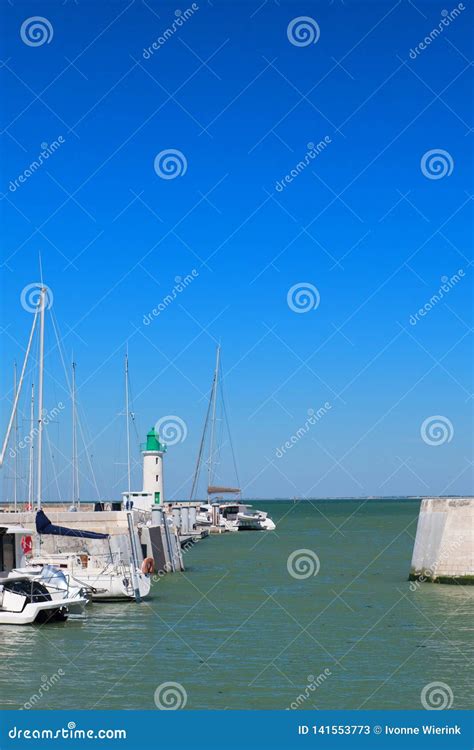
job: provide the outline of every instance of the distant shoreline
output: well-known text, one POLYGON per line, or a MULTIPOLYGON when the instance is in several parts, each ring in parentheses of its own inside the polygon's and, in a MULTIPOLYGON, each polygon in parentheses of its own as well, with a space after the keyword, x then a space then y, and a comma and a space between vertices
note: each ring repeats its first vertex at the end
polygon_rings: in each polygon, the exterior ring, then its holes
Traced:
MULTIPOLYGON (((302 503, 355 501, 364 502, 385 502, 389 501, 396 502, 409 502, 420 501, 427 497, 435 497, 432 495, 424 496, 344 496, 301 498, 289 498, 285 497, 279 498, 249 497, 243 498, 239 501, 235 500, 243 504, 266 503, 292 503, 297 504, 302 503)), ((43 506, 68 505, 68 501, 50 500, 43 500, 43 506)), ((463 495, 439 495, 439 499, 457 498, 468 497, 463 495)), ((166 500, 165 505, 169 503, 181 503, 190 502, 188 499, 182 500, 166 500)), ((0 507, 9 506, 13 505, 12 501, 0 500, 0 507)), ((96 501, 84 500, 80 505, 94 505, 96 501)), ((18 509, 24 511, 23 503, 18 502, 18 509)), ((197 500, 193 503, 200 502, 207 502, 207 500, 197 500)), ((102 503, 112 502, 103 499, 102 503)))

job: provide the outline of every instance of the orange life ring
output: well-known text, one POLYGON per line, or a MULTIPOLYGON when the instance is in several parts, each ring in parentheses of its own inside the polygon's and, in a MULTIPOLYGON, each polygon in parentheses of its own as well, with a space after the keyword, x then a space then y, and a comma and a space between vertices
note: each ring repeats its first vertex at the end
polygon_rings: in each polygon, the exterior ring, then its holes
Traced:
POLYGON ((148 557, 144 559, 144 560, 141 567, 141 571, 146 575, 150 575, 153 574, 154 570, 154 560, 152 557, 148 557))

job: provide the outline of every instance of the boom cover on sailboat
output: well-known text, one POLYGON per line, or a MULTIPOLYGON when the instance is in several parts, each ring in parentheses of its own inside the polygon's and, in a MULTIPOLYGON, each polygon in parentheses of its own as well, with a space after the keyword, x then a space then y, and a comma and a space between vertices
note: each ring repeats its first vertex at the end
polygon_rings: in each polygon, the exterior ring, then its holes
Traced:
POLYGON ((105 539, 109 537, 109 535, 95 532, 76 529, 72 529, 52 524, 50 520, 41 509, 36 513, 36 530, 39 534, 63 536, 81 537, 86 538, 101 539, 105 539))
POLYGON ((209 495, 214 494, 222 494, 226 493, 235 494, 242 492, 240 488, 227 487, 219 486, 209 486, 207 490, 209 495))

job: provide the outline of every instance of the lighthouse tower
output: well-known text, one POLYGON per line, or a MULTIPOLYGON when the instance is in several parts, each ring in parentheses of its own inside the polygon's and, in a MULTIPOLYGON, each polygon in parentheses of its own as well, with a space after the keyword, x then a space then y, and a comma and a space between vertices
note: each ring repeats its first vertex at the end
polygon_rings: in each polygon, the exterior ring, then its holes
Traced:
POLYGON ((166 450, 166 445, 160 442, 159 436, 153 427, 147 434, 147 442, 141 445, 143 460, 143 491, 122 492, 122 496, 125 509, 129 509, 133 508, 143 510, 151 510, 154 506, 164 504, 163 457, 166 450))
POLYGON ((151 495, 153 504, 164 504, 163 463, 163 455, 166 450, 166 446, 160 442, 159 437, 153 427, 147 434, 147 440, 142 452, 143 456, 143 493, 151 495))

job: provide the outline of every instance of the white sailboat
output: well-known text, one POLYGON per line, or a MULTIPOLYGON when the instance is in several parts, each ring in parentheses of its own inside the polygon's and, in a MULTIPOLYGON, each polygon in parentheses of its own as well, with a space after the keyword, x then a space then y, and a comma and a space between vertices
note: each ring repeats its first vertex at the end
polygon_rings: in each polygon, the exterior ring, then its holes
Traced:
POLYGON ((202 504, 197 515, 197 524, 203 526, 217 526, 227 531, 272 531, 277 527, 266 512, 258 510, 253 511, 250 505, 241 502, 241 487, 224 486, 216 483, 216 465, 222 449, 217 429, 217 423, 220 422, 225 425, 231 450, 234 472, 238 483, 238 475, 235 456, 223 394, 220 348, 218 344, 216 354, 216 361, 210 397, 191 490, 191 501, 195 499, 198 487, 201 468, 204 462, 203 458, 207 440, 209 440, 209 451, 207 462, 207 503, 202 504), (224 502, 223 495, 234 495, 237 499, 233 502, 224 502))
POLYGON ((137 598, 137 591, 140 600, 148 596, 151 586, 151 578, 140 570, 136 570, 133 576, 131 566, 123 562, 120 555, 90 555, 85 553, 81 554, 54 554, 37 557, 32 557, 27 567, 14 571, 18 573, 26 573, 39 578, 48 580, 49 571, 54 570, 55 574, 59 573, 82 590, 93 601, 109 601, 132 600, 137 598))
MULTIPOLYGON (((134 599, 139 601, 150 592, 151 579, 140 567, 142 561, 131 514, 128 518, 128 534, 114 536, 115 550, 109 542, 109 535, 55 526, 42 513, 42 464, 43 424, 44 340, 47 287, 41 286, 39 299, 33 322, 22 370, 15 394, 13 407, 0 457, 0 466, 3 462, 11 432, 14 425, 22 385, 35 331, 39 319, 39 337, 38 408, 36 451, 36 543, 25 552, 21 565, 15 568, 14 575, 23 580, 27 579, 46 587, 47 591, 57 588, 61 577, 65 577, 68 585, 87 592, 88 597, 95 599, 134 599), (88 539, 104 539, 104 546, 100 550, 88 548, 88 539), (70 537, 81 537, 79 553, 71 541, 70 537), (52 539, 61 537, 60 550, 55 550, 52 539), (42 549, 44 539, 51 540, 46 544, 47 550, 42 549), (57 574, 53 587, 53 568, 57 574)), ((77 422, 75 368, 74 362, 72 387, 73 419, 73 509, 77 511, 79 504, 79 475, 78 471, 76 427, 77 422)), ((32 456, 30 452, 30 491, 33 479, 32 456)), ((89 598, 82 597, 85 605, 89 598)), ((32 411, 34 406, 32 393, 32 411)))
MULTIPOLYGON (((5 560, 9 552, 13 565, 17 546, 15 540, 19 533, 24 539, 30 532, 21 526, 1 526, 0 531, 0 538, 2 566, 0 581, 0 624, 22 625, 49 622, 55 620, 65 620, 70 613, 82 612, 88 600, 76 586, 71 591, 68 585, 60 587, 56 585, 50 589, 45 581, 40 581, 37 577, 24 572, 4 570, 5 560), (9 548, 5 556, 5 546, 8 542, 9 548)), ((18 382, 15 374, 14 402, 5 438, 0 455, 0 467, 3 463, 12 427, 17 431, 17 408, 32 343, 38 320, 40 324, 39 360, 39 390, 37 455, 38 459, 37 476, 37 504, 41 506, 41 489, 43 406, 44 317, 47 298, 47 288, 41 286, 20 378, 18 382)), ((30 484, 32 481, 32 474, 30 465, 30 484)))

